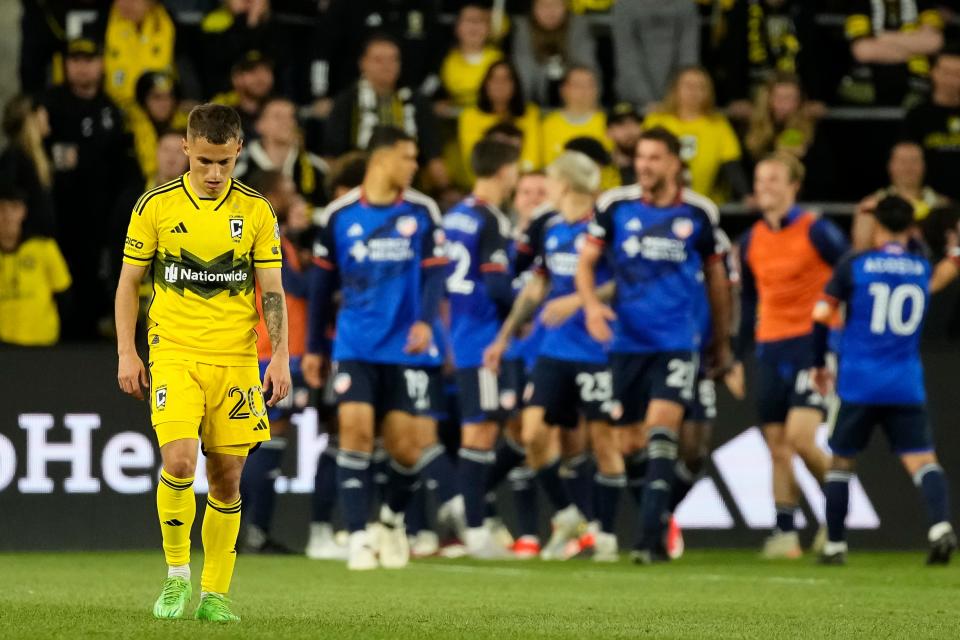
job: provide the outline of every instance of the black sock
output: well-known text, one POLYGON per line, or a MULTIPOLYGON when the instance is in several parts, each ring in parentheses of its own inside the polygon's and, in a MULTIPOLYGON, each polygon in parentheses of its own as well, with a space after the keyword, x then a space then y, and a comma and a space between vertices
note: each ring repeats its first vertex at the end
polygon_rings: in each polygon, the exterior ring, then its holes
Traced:
POLYGON ((508 476, 512 491, 517 522, 519 536, 539 536, 539 504, 534 472, 528 467, 523 466, 514 468, 508 476))
POLYGON ((647 448, 649 459, 641 509, 642 535, 639 545, 641 549, 652 551, 663 551, 663 536, 668 517, 668 507, 674 479, 677 454, 677 436, 670 428, 656 426, 651 429, 647 448))
POLYGON ((596 500, 596 514, 602 531, 606 533, 615 533, 616 518, 621 494, 626 485, 626 476, 622 474, 616 475, 609 475, 597 473, 594 478, 594 484, 596 500))
POLYGON ((643 492, 646 480, 647 468, 649 462, 646 447, 625 456, 624 457, 627 480, 627 486, 630 493, 638 507, 642 504, 643 492))
POLYGON ((337 466, 336 461, 337 449, 328 446, 319 457, 315 478, 315 486, 311 502, 311 522, 331 523, 333 509, 336 503, 337 493, 337 466))
POLYGON ((590 455, 585 453, 569 459, 565 461, 561 468, 561 475, 567 488, 568 493, 574 503, 588 521, 592 521, 594 517, 594 484, 595 466, 590 455))
POLYGON ((828 532, 828 538, 830 542, 842 542, 846 540, 845 531, 845 521, 848 512, 849 494, 849 484, 853 476, 852 472, 836 470, 830 470, 826 473, 824 491, 826 499, 826 517, 828 532))
POLYGON ((564 484, 560 476, 561 459, 558 457, 536 472, 536 476, 540 484, 555 510, 559 511, 564 509, 573 503, 564 484))

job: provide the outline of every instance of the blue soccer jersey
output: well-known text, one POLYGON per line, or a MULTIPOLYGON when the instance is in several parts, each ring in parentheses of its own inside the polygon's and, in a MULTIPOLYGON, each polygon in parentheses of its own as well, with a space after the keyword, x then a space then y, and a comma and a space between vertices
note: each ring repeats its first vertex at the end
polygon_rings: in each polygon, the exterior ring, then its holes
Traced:
MULTIPOLYGON (((520 293, 533 271, 534 263, 536 259, 535 246, 540 246, 544 225, 555 211, 552 206, 544 205, 535 211, 527 227, 518 233, 516 241, 512 243, 510 249, 511 263, 513 267, 515 295, 520 293)), ((504 356, 505 361, 520 359, 524 361, 526 369, 531 370, 538 354, 544 333, 544 328, 539 318, 535 318, 529 332, 523 338, 514 338, 504 356)))
POLYGON ((435 354, 407 354, 405 348, 411 326, 421 320, 433 325, 436 316, 423 307, 425 270, 445 266, 444 238, 439 211, 435 202, 423 194, 411 189, 405 190, 397 201, 388 205, 375 205, 365 200, 359 187, 330 204, 324 212, 321 228, 314 246, 314 264, 337 275, 342 298, 338 315, 332 356, 336 361, 353 360, 375 363, 424 366, 427 360, 437 359, 435 354))
POLYGON ((645 200, 639 184, 611 190, 599 199, 596 221, 590 227, 590 240, 604 248, 615 278, 617 291, 613 307, 618 317, 618 325, 611 351, 617 353, 652 353, 674 351, 695 351, 700 348, 701 320, 696 310, 705 297, 703 269, 707 261, 719 258, 723 249, 717 235, 718 210, 710 200, 687 189, 683 190, 674 204, 660 208, 645 200))
MULTIPOLYGON (((537 271, 549 279, 550 285, 548 301, 571 294, 576 293, 575 276, 581 248, 586 241, 592 215, 570 223, 561 214, 555 213, 545 222, 538 246, 535 246, 537 271)), ((607 363, 607 346, 592 338, 586 328, 584 313, 581 309, 559 326, 545 329, 539 351, 539 355, 561 360, 602 364, 607 363)), ((610 280, 611 275, 604 261, 597 264, 596 281, 599 286, 610 280)))
POLYGON ((827 300, 833 304, 846 303, 845 325, 841 340, 838 381, 838 395, 844 402, 875 405, 918 405, 926 401, 922 366, 919 349, 922 325, 929 298, 930 263, 923 257, 909 252, 900 244, 889 244, 881 248, 850 255, 839 263, 826 289, 827 300))
POLYGON ((458 369, 482 366, 483 350, 496 338, 504 310, 489 294, 484 275, 494 273, 508 275, 510 271, 508 254, 510 229, 509 219, 498 209, 471 196, 462 201, 444 215, 443 225, 447 240, 446 250, 449 261, 446 283, 446 290, 450 303, 450 335, 455 365, 458 369))

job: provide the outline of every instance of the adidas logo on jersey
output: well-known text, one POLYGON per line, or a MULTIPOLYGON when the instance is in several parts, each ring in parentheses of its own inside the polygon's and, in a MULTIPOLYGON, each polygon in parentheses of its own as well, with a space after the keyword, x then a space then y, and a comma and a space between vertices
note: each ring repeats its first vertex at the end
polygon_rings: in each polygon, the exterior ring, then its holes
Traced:
POLYGON ((354 223, 347 231, 347 236, 351 238, 358 237, 363 235, 363 230, 362 226, 358 223, 354 223))
POLYGON ((637 218, 632 218, 626 223, 625 227, 627 231, 634 232, 640 231, 642 228, 642 222, 637 218))
POLYGON ((183 221, 181 221, 177 226, 173 228, 171 232, 176 234, 185 233, 189 233, 183 221))

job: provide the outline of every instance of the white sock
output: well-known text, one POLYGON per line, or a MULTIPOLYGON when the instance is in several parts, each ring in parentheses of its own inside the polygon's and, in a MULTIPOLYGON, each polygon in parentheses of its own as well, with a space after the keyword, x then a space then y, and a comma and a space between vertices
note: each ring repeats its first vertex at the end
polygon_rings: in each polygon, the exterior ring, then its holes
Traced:
POLYGON ((201 591, 201 600, 206 597, 210 596, 216 597, 222 599, 225 597, 223 595, 218 593, 212 592, 201 591))
POLYGON ((191 578, 191 569, 189 564, 183 564, 185 565, 168 566, 168 578, 173 577, 179 577, 189 581, 191 578))

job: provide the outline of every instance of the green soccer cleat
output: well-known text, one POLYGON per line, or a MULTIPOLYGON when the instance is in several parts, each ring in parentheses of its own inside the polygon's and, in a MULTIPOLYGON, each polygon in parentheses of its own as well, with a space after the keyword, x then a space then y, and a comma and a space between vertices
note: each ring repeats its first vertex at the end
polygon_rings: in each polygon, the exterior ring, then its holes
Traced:
POLYGON ((203 596, 195 614, 195 619, 216 622, 239 622, 241 618, 231 612, 229 605, 229 600, 220 594, 210 593, 203 596))
POLYGON ((186 607, 191 598, 192 590, 190 581, 179 577, 167 577, 164 582, 161 593, 153 606, 153 615, 158 619, 176 619, 182 617, 186 607))

